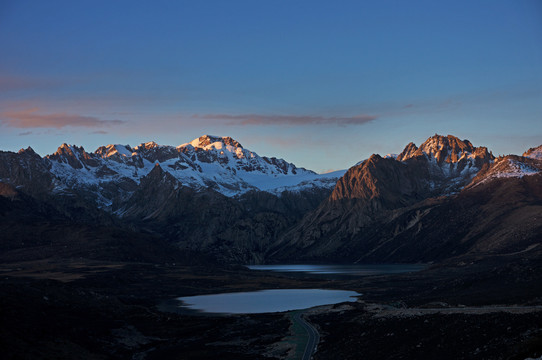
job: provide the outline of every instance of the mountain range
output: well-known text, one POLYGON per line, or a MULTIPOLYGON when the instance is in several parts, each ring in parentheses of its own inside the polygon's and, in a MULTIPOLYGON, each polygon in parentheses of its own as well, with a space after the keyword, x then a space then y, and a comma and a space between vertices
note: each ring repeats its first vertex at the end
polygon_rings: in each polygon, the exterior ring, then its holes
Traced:
POLYGON ((2 237, 11 240, 8 251, 16 251, 16 239, 25 236, 25 227, 20 226, 22 209, 27 209, 23 220, 43 243, 56 232, 50 230, 60 220, 76 236, 82 236, 75 228, 92 228, 93 237, 100 237, 100 229, 109 234, 111 228, 126 230, 126 234, 146 234, 190 253, 201 253, 221 262, 236 263, 287 262, 435 262, 489 254, 503 256, 521 251, 536 256, 540 255, 539 241, 542 231, 542 146, 527 150, 522 156, 514 155, 496 157, 488 149, 450 135, 434 135, 419 146, 409 143, 400 154, 383 157, 376 154, 346 170, 322 175, 277 158, 261 157, 230 137, 204 136, 173 148, 150 142, 133 147, 126 145, 106 145, 91 153, 78 146, 62 144, 54 154, 41 157, 29 147, 18 152, 0 152, 0 217, 5 225, 2 237))

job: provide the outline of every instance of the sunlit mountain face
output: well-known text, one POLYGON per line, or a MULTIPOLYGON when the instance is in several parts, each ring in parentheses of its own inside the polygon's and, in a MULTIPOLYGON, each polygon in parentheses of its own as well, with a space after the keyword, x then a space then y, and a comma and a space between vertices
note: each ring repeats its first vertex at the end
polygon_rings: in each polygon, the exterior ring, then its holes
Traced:
MULTIPOLYGON (((346 170, 322 175, 274 157, 261 157, 230 137, 205 135, 176 147, 147 142, 134 147, 127 145, 106 145, 91 153, 76 145, 62 144, 55 153, 41 158, 31 147, 16 152, 0 151, 0 245, 2 302, 8 328, 30 334, 45 346, 27 343, 13 331, 3 337, 14 341, 6 350, 9 354, 39 351, 52 357, 59 349, 71 355, 73 343, 86 351, 108 357, 144 351, 162 358, 175 357, 180 351, 216 355, 250 357, 279 349, 316 356, 338 353, 341 358, 355 358, 362 349, 380 354, 382 333, 404 331, 405 326, 416 335, 416 341, 398 340, 398 345, 421 358, 419 343, 433 344, 433 337, 424 330, 430 320, 448 339, 439 345, 449 354, 475 358, 484 346, 486 354, 539 354, 531 345, 538 335, 542 276, 542 222, 542 162, 535 147, 521 155, 494 156, 490 149, 453 136, 433 135, 418 146, 411 142, 398 155, 372 155, 346 170), (274 313, 257 297, 258 311, 243 310, 242 303, 266 292, 327 295, 330 287, 360 297, 340 300, 298 301, 281 296, 274 313), (369 342, 359 342, 359 334, 351 334, 342 327, 345 323, 358 328, 370 323, 369 342), (199 297, 211 302, 204 317, 189 302, 199 297), (246 264, 274 264, 275 272, 246 269, 246 264), (213 303, 214 299, 231 299, 235 309, 213 303), (331 271, 279 271, 280 269, 335 269, 331 271), (126 336, 145 340, 127 347, 126 336), (480 329, 493 332, 491 346, 480 329), (90 330, 75 326, 81 322, 94 324, 90 330), (240 315, 226 317, 218 313, 230 311, 240 315), (223 339, 211 349, 206 345, 219 339, 223 339), (467 344, 460 334, 470 334, 467 344), (507 343, 521 344, 509 350, 507 343), (338 331, 340 338, 329 335, 338 331)), ((397 355, 392 348, 384 358, 397 355)))
POLYGON ((117 182, 122 182, 136 186, 157 164, 174 177, 182 185, 197 189, 211 188, 227 196, 231 197, 255 190, 276 193, 288 190, 298 190, 315 186, 318 187, 331 188, 341 172, 323 175, 296 166, 281 159, 263 157, 245 148, 237 141, 229 137, 218 137, 205 135, 190 142, 176 147, 160 145, 153 142, 143 143, 133 148, 128 145, 109 145, 100 147, 93 153, 87 153, 83 148, 64 144, 53 154, 46 157, 51 165, 51 172, 62 182, 62 186, 85 187, 98 190, 97 199, 104 206, 111 206, 112 198, 99 198, 104 192, 99 189, 117 182))
MULTIPOLYGON (((230 137, 204 135, 190 142, 174 147, 149 142, 133 147, 126 145, 106 145, 89 154, 81 146, 62 144, 54 154, 42 158, 29 148, 18 153, 2 152, 2 181, 23 193, 49 203, 65 212, 74 203, 93 216, 101 212, 122 223, 148 227, 181 248, 201 251, 222 262, 305 261, 353 261, 426 262, 473 252, 478 242, 490 235, 473 229, 486 222, 475 219, 483 214, 481 210, 471 216, 465 215, 482 204, 463 206, 495 186, 501 181, 515 189, 511 194, 530 193, 541 172, 537 149, 531 149, 522 156, 495 157, 487 148, 453 136, 434 135, 418 146, 410 142, 399 155, 382 157, 376 154, 347 170, 321 175, 274 157, 261 157, 230 137), (447 224, 464 222, 461 228, 451 230, 447 224), (472 236, 474 242, 467 246, 464 239, 472 236)), ((525 225, 526 247, 538 232, 535 221, 532 226, 525 225)), ((536 201, 537 191, 530 196, 517 198, 520 203, 536 201)), ((505 235, 503 248, 513 240, 505 235)), ((483 225, 495 228, 502 223, 483 225)), ((512 204, 515 196, 507 195, 512 204)))
POLYGON ((0 0, 0 359, 275 360, 295 359, 542 360, 542 0, 340 1, 138 1, 0 0))

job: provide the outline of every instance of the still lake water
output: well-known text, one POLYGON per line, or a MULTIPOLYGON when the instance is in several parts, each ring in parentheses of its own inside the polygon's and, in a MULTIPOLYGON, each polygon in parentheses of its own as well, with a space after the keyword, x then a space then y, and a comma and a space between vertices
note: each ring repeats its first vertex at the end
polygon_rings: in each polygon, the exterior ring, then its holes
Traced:
MULTIPOLYGON (((356 296, 362 295, 353 291, 339 290, 307 289, 274 289, 249 292, 227 293, 182 297, 175 299, 181 302, 181 308, 195 310, 204 313, 219 313, 240 314, 278 312, 303 309, 317 306, 356 301, 356 296)), ((390 264, 368 265, 353 264, 341 265, 250 265, 249 268, 255 270, 263 270, 281 272, 306 273, 323 276, 364 276, 384 274, 395 274, 419 271, 425 269, 428 265, 418 264, 390 264)))
POLYGON ((189 309, 196 310, 207 313, 219 313, 240 314, 259 313, 280 312, 292 310, 304 309, 316 306, 334 304, 344 302, 356 302, 356 296, 361 296, 357 292, 342 290, 302 289, 274 289, 249 292, 227 293, 182 297, 176 299, 182 301, 182 306, 189 309))
POLYGON ((313 265, 304 264, 298 265, 247 265, 247 267, 253 270, 263 270, 279 272, 299 272, 320 275, 339 275, 362 276, 405 273, 419 271, 425 269, 428 265, 420 264, 377 264, 373 265, 353 264, 313 265))

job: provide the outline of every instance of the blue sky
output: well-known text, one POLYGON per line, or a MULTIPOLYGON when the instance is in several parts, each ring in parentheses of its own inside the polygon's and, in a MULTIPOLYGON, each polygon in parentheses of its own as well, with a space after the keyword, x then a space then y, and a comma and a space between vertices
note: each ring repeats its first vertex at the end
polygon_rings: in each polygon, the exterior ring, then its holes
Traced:
POLYGON ((497 154, 521 153, 530 147, 542 144, 542 4, 539 0, 481 1, 302 1, 290 0, 204 1, 2 1, 0 5, 0 149, 14 151, 30 145, 42 155, 53 153, 62 142, 83 145, 88 152, 108 143, 137 144, 152 140, 161 144, 178 145, 204 134, 231 136, 261 155, 281 157, 300 166, 319 171, 346 168, 373 153, 400 152, 409 141, 419 144, 432 134, 452 134, 490 148, 497 154))

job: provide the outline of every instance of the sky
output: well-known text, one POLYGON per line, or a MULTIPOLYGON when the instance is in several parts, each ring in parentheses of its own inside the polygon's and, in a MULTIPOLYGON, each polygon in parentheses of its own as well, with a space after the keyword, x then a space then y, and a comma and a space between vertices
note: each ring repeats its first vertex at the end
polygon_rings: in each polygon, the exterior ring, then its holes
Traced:
POLYGON ((30 146, 41 155, 52 154, 61 143, 82 145, 88 152, 110 143, 135 145, 152 140, 164 145, 179 145, 205 134, 230 136, 261 156, 275 156, 317 172, 345 169, 373 154, 398 153, 411 141, 418 145, 436 133, 470 140, 476 146, 486 146, 496 154, 519 154, 542 143, 542 2, 538 0, 325 1, 269 0, 118 1, 1 0, 0 5, 0 150, 16 151, 30 146))

